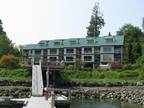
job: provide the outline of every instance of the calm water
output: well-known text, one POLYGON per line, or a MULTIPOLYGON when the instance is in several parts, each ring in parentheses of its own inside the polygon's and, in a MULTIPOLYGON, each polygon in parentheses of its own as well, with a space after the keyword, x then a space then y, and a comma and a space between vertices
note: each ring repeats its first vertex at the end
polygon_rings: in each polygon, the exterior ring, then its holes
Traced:
MULTIPOLYGON (((108 101, 100 100, 102 101, 98 100, 72 100, 71 107, 69 108, 144 108, 144 106, 139 105, 135 104, 126 103, 117 101, 108 101)), ((0 108, 19 108, 14 106, 12 107, 4 107, 0 106, 0 108)))
POLYGON ((71 106, 71 108, 144 108, 144 106, 139 105, 135 104, 126 103, 122 102, 124 103, 117 101, 107 101, 101 100, 103 101, 97 100, 73 100, 71 106))

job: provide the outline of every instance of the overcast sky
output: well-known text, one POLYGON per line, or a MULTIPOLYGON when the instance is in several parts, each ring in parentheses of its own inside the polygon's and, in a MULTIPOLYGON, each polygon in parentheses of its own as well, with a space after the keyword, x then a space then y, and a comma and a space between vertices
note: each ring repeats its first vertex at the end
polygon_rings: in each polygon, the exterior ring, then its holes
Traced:
POLYGON ((121 27, 125 24, 128 23, 141 27, 142 23, 142 17, 144 17, 144 0, 0 0, 0 19, 2 19, 4 29, 11 40, 18 45, 21 44, 25 44, 36 43, 40 41, 41 40, 49 40, 54 39, 84 37, 86 36, 86 28, 89 24, 90 19, 92 11, 92 9, 96 1, 99 1, 100 5, 100 10, 103 12, 104 16, 103 16, 106 23, 105 27, 101 30, 101 36, 107 35, 109 31, 113 34, 121 27))

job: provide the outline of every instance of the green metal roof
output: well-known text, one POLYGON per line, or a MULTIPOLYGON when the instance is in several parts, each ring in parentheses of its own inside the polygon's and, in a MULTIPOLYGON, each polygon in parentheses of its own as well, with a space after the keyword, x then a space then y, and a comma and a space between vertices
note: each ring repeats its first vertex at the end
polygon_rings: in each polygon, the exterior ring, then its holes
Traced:
POLYGON ((40 49, 55 48, 74 48, 81 47, 96 46, 112 45, 123 45, 124 41, 124 36, 102 36, 104 37, 88 38, 78 38, 64 39, 48 40, 43 40, 41 41, 37 44, 31 44, 23 45, 23 49, 40 49))

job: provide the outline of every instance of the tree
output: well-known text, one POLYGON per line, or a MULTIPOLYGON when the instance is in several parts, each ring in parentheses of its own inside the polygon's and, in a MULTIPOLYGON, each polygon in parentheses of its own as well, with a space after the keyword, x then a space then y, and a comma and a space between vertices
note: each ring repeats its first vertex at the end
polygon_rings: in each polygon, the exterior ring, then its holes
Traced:
POLYGON ((125 38, 125 42, 128 42, 126 43, 131 42, 138 42, 140 37, 142 36, 142 32, 140 28, 138 27, 136 27, 130 24, 128 24, 124 25, 121 29, 120 27, 119 31, 117 31, 117 35, 123 35, 125 38))
POLYGON ((130 42, 128 45, 128 61, 131 63, 133 63, 133 53, 131 53, 132 51, 132 44, 130 42))
POLYGON ((16 57, 18 53, 19 53, 17 49, 15 48, 13 43, 12 42, 7 36, 5 32, 3 31, 2 22, 0 19, 0 58, 4 55, 11 54, 15 55, 16 57))
POLYGON ((133 54, 133 58, 135 59, 133 61, 135 64, 136 60, 137 59, 141 56, 142 56, 142 48, 140 44, 139 43, 135 43, 134 45, 133 43, 133 51, 132 49, 133 54))
POLYGON ((140 28, 138 27, 136 27, 130 24, 127 24, 125 25, 121 28, 119 29, 121 30, 117 31, 117 35, 123 35, 125 37, 124 40, 124 63, 132 63, 132 64, 136 63, 136 61, 142 54, 142 48, 140 44, 140 41, 142 36, 142 32, 140 28))
POLYGON ((1 19, 0 22, 0 35, 6 35, 6 34, 3 30, 2 23, 1 19))
POLYGON ((144 32, 144 16, 142 19, 142 28, 144 32))
POLYGON ((103 16, 100 11, 99 7, 99 3, 95 3, 92 14, 90 22, 90 24, 87 28, 87 37, 98 37, 100 33, 100 29, 104 26, 105 23, 103 18, 101 17, 103 16))
POLYGON ((82 60, 78 58, 77 60, 76 58, 75 66, 78 70, 79 69, 83 68, 85 64, 83 60, 82 62, 82 60))

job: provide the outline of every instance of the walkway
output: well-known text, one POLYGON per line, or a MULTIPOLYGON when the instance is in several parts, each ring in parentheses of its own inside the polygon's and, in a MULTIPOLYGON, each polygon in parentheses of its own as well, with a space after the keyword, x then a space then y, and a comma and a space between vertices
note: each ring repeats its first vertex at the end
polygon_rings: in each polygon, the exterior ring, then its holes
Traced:
POLYGON ((51 98, 50 98, 47 100, 44 99, 44 97, 31 97, 31 98, 27 100, 27 106, 22 107, 25 108, 51 108, 51 98))

